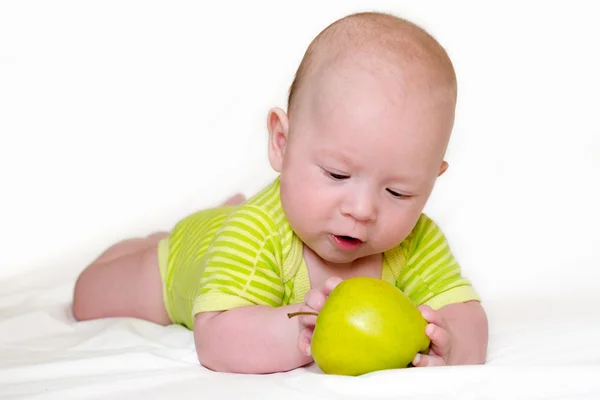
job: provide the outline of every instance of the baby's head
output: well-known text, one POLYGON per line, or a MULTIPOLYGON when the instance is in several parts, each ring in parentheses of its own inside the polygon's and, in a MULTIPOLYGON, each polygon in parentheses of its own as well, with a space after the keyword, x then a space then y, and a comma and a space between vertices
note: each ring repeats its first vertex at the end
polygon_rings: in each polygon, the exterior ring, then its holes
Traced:
POLYGON ((456 79, 452 64, 443 48, 425 31, 412 23, 387 14, 361 13, 342 18, 325 29, 311 43, 299 67, 290 90, 287 115, 280 109, 272 109, 268 116, 269 139, 269 157, 272 167, 281 174, 281 199, 285 214, 298 236, 322 258, 330 262, 342 263, 390 249, 405 239, 416 223, 430 195, 436 179, 447 167, 444 156, 453 125, 456 100, 456 79))

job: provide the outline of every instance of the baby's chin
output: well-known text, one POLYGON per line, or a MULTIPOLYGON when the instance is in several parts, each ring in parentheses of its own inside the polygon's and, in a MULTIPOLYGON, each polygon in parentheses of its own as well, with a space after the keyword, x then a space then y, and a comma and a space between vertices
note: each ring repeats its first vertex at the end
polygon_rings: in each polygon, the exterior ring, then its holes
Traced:
POLYGON ((351 251, 342 251, 334 249, 328 249, 321 251, 311 248, 321 259, 331 265, 339 264, 341 268, 342 267, 348 264, 367 257, 372 256, 379 253, 379 252, 364 248, 359 250, 351 251))

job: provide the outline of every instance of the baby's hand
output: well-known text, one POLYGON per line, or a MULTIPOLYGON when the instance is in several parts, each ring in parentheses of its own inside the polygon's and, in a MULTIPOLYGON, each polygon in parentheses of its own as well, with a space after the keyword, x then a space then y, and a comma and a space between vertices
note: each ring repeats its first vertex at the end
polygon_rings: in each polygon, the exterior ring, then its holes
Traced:
MULTIPOLYGON (((315 288, 310 290, 305 297, 305 303, 299 312, 307 312, 318 313, 323 306, 327 298, 332 291, 343 279, 336 277, 330 277, 325 282, 322 288, 319 289, 315 288)), ((298 341, 298 348, 301 353, 311 357, 311 344, 312 336, 315 326, 317 317, 314 315, 305 315, 299 315, 300 331, 298 341)))
POLYGON ((430 349, 428 354, 417 354, 412 363, 416 367, 441 366, 450 365, 451 352, 452 348, 452 336, 447 323, 442 314, 425 305, 418 306, 423 316, 429 323, 426 327, 425 332, 431 341, 430 349))

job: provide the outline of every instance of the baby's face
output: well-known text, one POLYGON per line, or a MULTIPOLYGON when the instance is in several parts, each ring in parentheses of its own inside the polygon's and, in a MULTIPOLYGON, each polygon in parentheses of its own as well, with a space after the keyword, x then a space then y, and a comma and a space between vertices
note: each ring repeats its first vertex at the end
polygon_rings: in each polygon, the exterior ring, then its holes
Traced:
POLYGON ((422 211, 443 165, 443 154, 453 122, 454 110, 453 102, 432 101, 430 94, 417 90, 400 86, 397 80, 374 76, 363 69, 354 69, 323 76, 302 96, 301 103, 290 120, 290 130, 281 172, 281 198, 285 213, 292 227, 303 242, 324 260, 335 263, 346 263, 368 255, 383 252, 399 244, 410 233, 422 211))

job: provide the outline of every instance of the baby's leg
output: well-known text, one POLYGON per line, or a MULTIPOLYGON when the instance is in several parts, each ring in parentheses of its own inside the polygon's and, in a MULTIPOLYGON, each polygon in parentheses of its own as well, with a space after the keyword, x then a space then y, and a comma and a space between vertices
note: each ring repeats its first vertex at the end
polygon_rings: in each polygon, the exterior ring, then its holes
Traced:
MULTIPOLYGON (((75 286, 72 310, 74 317, 78 320, 85 320, 108 317, 131 317, 143 319, 163 325, 167 325, 171 323, 163 302, 163 292, 157 253, 158 244, 161 239, 168 236, 168 232, 158 232, 143 238, 138 238, 125 240, 113 245, 92 262, 79 276, 75 286)), ((239 205, 245 201, 244 195, 236 194, 225 201, 222 205, 239 205)))
POLYGON ((93 262, 80 274, 75 286, 73 302, 73 315, 78 320, 85 320, 108 317, 131 317, 143 319, 163 325, 169 324, 170 320, 163 304, 162 285, 158 263, 157 252, 158 242, 169 234, 165 232, 153 234, 145 238, 125 240, 111 247, 93 262))
POLYGON ((104 263, 120 257, 143 249, 151 245, 155 244, 155 239, 157 242, 164 237, 168 236, 168 232, 156 232, 144 238, 134 238, 121 241, 110 247, 95 259, 94 263, 104 263))

